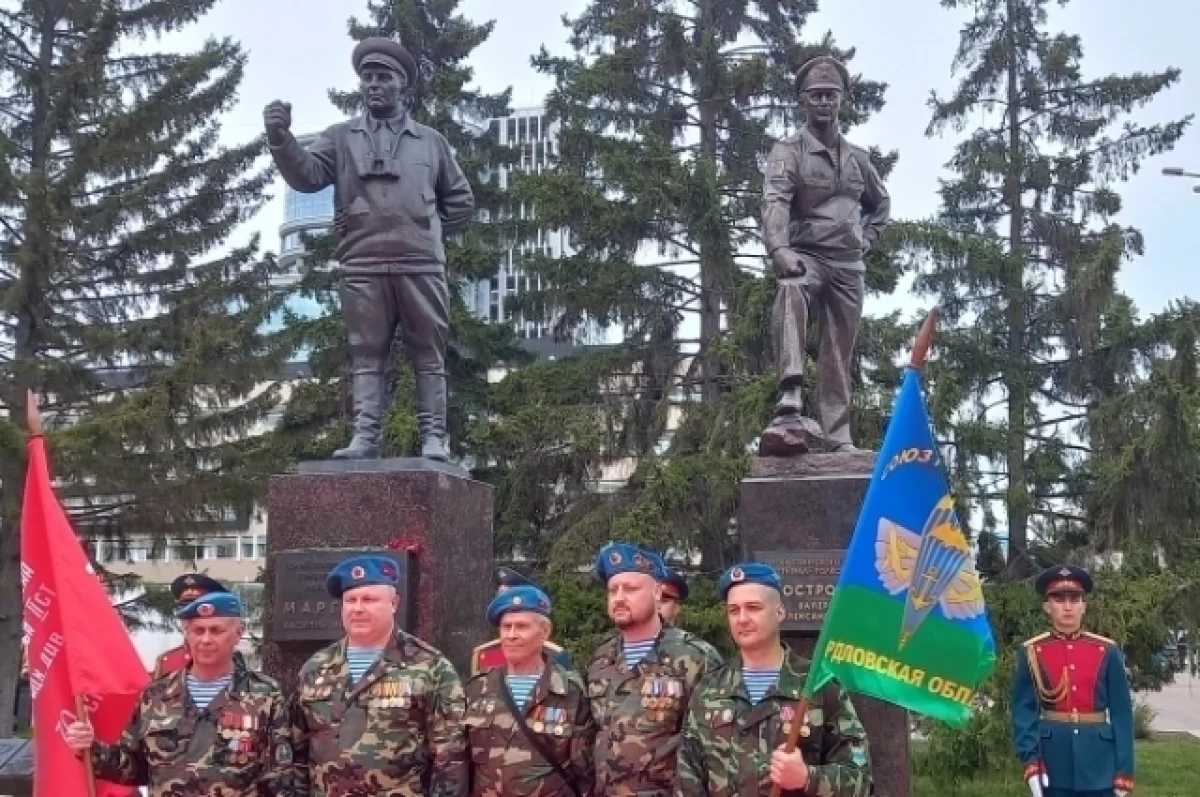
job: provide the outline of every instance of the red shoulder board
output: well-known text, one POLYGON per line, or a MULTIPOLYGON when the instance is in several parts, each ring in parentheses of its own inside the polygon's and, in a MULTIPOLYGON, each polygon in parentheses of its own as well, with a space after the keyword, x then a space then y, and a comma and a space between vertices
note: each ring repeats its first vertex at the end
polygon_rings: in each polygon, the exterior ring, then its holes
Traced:
POLYGON ((472 658, 471 674, 473 676, 504 664, 505 660, 499 639, 494 639, 475 648, 472 658))
POLYGON ((153 677, 160 678, 186 668, 190 662, 190 657, 185 647, 181 646, 165 652, 158 657, 153 677))

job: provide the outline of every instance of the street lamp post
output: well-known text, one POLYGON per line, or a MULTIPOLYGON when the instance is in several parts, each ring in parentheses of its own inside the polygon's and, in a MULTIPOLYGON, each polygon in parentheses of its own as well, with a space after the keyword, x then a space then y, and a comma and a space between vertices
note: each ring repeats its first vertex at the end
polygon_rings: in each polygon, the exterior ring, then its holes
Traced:
MULTIPOLYGON (((1163 175, 1174 177, 1186 177, 1200 180, 1200 173, 1190 172, 1178 167, 1165 167, 1162 171, 1163 175)), ((1200 185, 1193 186, 1193 192, 1200 193, 1200 185)))

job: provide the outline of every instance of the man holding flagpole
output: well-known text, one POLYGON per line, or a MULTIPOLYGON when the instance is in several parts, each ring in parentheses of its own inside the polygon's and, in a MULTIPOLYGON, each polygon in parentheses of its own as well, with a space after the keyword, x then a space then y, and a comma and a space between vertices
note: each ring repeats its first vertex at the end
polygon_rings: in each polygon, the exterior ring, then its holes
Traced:
POLYGON ((192 661, 187 668, 152 682, 143 693, 137 711, 119 742, 113 746, 95 742, 91 725, 78 720, 66 729, 67 744, 78 754, 89 754, 97 776, 124 784, 149 786, 151 797, 186 794, 198 797, 288 797, 293 793, 291 731, 287 706, 278 684, 267 676, 246 669, 235 661, 234 651, 244 632, 242 603, 235 594, 207 593, 176 613, 182 622, 192 661))
POLYGON ((719 581, 719 592, 725 601, 731 635, 738 648, 738 655, 719 669, 703 677, 692 697, 684 727, 675 797, 765 797, 774 784, 789 794, 820 795, 827 797, 864 797, 870 792, 871 782, 866 733, 847 694, 833 681, 824 686, 806 709, 800 704, 809 662, 781 643, 780 628, 785 616, 779 576, 769 564, 749 562, 728 569, 719 581), (782 748, 794 725, 799 728, 800 747, 790 752, 782 748))
MULTIPOLYGON (((996 654, 980 579, 966 532, 960 523, 923 396, 920 371, 932 339, 937 312, 931 312, 919 334, 872 475, 814 651, 813 660, 801 693, 802 705, 815 704, 822 689, 836 679, 841 689, 879 699, 960 727, 968 723, 978 699, 977 690, 995 668, 996 654)), ((802 725, 793 723, 784 749, 791 752, 800 741, 802 725)), ((773 785, 771 797, 778 797, 779 784, 773 785)))

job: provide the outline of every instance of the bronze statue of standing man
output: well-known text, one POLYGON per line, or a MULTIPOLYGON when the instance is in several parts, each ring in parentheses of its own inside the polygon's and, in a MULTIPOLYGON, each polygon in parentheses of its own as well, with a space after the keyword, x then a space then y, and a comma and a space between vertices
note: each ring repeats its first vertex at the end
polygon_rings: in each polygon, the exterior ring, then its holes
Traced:
POLYGON ((291 105, 275 100, 263 112, 272 157, 286 182, 296 191, 312 193, 334 185, 335 257, 342 267, 340 294, 352 360, 355 426, 352 442, 333 456, 344 459, 378 458, 383 414, 390 404, 386 372, 393 338, 398 330, 416 375, 417 413, 422 458, 446 461, 446 393, 445 352, 449 307, 443 236, 463 229, 473 217, 474 196, 443 135, 415 121, 408 112, 410 92, 419 77, 416 63, 409 51, 396 41, 375 36, 358 43, 351 60, 360 78, 366 114, 329 127, 306 149, 291 135, 291 105))
POLYGON ((865 254, 886 227, 890 211, 890 198, 866 151, 848 142, 838 129, 839 107, 851 83, 845 65, 825 55, 806 62, 797 73, 797 87, 807 120, 797 135, 776 144, 770 154, 764 182, 763 238, 779 284, 773 309, 772 332, 778 366, 780 396, 773 419, 760 438, 760 456, 793 456, 813 449, 850 450, 851 360, 864 300, 865 254), (816 313, 820 335, 816 405, 817 424, 802 415, 802 389, 809 312, 816 313))

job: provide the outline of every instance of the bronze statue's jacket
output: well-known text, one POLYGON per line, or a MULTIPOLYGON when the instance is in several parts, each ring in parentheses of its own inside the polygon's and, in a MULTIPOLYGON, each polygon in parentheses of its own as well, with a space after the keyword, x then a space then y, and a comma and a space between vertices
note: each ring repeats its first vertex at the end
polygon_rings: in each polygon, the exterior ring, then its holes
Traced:
POLYGON ((390 146, 377 146, 377 122, 364 115, 329 127, 306 149, 291 134, 283 145, 270 147, 272 155, 287 184, 299 192, 314 193, 334 185, 334 227, 338 242, 333 255, 348 273, 387 274, 439 273, 445 268, 444 234, 453 234, 467 225, 473 216, 474 198, 469 183, 454 158, 448 142, 440 133, 408 116, 391 121, 399 126, 399 134, 391 137, 390 146))
POLYGON ((763 212, 763 238, 769 254, 782 247, 790 247, 802 255, 817 258, 835 267, 863 270, 862 258, 884 229, 890 217, 890 198, 866 151, 841 138, 839 147, 832 152, 804 126, 797 135, 777 143, 769 155, 764 183, 763 212))

